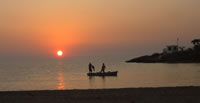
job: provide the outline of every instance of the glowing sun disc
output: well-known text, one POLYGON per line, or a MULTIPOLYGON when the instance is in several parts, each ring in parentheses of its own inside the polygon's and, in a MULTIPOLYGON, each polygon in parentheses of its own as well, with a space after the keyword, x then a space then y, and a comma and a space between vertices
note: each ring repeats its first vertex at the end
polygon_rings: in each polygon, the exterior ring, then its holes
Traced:
POLYGON ((63 54, 63 53, 60 49, 58 52, 57 50, 57 55, 60 56, 64 55, 63 54))

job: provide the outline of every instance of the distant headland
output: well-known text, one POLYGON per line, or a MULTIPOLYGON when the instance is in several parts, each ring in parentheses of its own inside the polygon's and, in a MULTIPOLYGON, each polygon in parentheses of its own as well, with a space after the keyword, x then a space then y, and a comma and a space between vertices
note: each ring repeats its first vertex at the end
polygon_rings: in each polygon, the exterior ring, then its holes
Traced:
POLYGON ((185 47, 182 47, 178 45, 178 39, 177 41, 177 45, 170 45, 165 48, 162 53, 155 53, 151 55, 147 55, 139 57, 126 61, 128 63, 200 63, 200 39, 195 39, 190 42, 194 45, 192 46, 194 47, 185 49, 185 47))

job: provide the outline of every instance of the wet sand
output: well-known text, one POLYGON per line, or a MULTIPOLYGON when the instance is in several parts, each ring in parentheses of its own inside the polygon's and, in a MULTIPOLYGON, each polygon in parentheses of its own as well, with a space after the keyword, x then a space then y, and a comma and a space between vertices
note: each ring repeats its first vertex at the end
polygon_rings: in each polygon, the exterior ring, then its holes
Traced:
POLYGON ((79 90, 60 90, 28 91, 16 91, 0 92, 0 103, 200 103, 200 87, 164 87, 160 88, 134 88, 114 89, 99 89, 79 90))

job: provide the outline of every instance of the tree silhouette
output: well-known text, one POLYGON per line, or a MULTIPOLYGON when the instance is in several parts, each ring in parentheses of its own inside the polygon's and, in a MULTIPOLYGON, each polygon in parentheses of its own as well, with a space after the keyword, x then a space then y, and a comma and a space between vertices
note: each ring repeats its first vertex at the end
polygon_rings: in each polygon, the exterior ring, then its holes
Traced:
POLYGON ((194 46, 199 45, 200 45, 200 39, 195 39, 191 41, 194 46))
POLYGON ((194 46, 194 50, 199 54, 200 48, 200 39, 195 39, 190 42, 192 42, 194 46))

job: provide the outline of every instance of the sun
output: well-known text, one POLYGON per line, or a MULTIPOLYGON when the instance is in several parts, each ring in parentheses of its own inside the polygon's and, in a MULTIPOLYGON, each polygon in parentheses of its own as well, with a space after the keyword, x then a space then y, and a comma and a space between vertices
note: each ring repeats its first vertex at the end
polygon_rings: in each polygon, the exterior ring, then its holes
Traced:
POLYGON ((63 53, 60 49, 58 52, 57 50, 57 55, 60 56, 64 55, 63 54, 63 53))

